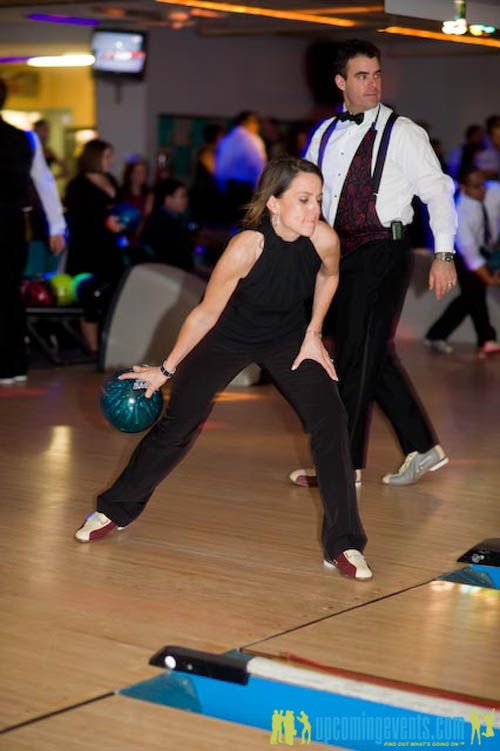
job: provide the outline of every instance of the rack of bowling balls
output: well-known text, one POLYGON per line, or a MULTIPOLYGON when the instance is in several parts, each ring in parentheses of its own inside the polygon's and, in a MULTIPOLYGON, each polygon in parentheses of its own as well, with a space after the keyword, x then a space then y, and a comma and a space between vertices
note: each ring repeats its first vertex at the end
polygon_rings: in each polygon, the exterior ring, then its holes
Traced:
POLYGON ((91 307, 98 312, 105 307, 104 302, 109 297, 107 287, 90 273, 83 273, 73 276, 63 273, 50 273, 31 279, 24 279, 21 285, 21 294, 26 310, 27 328, 31 344, 36 346, 49 361, 57 365, 65 365, 93 361, 96 357, 88 352, 85 342, 81 335, 79 323, 83 316, 83 309, 91 307))
POLYGON ((98 282, 91 273, 81 273, 75 276, 64 273, 50 273, 31 279, 24 279, 21 285, 21 295, 26 308, 45 308, 78 306, 82 307, 88 304, 90 297, 95 297, 98 292, 98 282))

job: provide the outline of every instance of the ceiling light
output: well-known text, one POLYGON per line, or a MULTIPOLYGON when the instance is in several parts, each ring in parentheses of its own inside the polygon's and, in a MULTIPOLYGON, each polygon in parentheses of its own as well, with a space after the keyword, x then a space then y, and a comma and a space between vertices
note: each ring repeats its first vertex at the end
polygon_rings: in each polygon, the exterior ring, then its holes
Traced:
POLYGON ((406 27, 398 27, 395 26, 378 29, 379 32, 399 35, 404 36, 428 39, 466 44, 478 45, 491 47, 500 48, 500 40, 494 39, 480 38, 469 36, 455 36, 423 29, 417 29, 406 27))
POLYGON ((51 23, 90 26, 95 26, 99 24, 99 20, 92 18, 78 17, 49 14, 33 13, 26 16, 28 20, 51 23))
POLYGON ((442 31, 444 34, 457 35, 461 35, 467 33, 467 23, 465 19, 458 19, 450 21, 444 21, 442 25, 442 31))
POLYGON ((63 54, 65 55, 51 56, 39 56, 31 57, 27 60, 27 64, 34 67, 90 67, 95 61, 95 57, 90 54, 63 54))
POLYGON ((486 26, 479 24, 469 25, 469 32, 474 36, 482 36, 491 34, 496 31, 495 27, 491 26, 486 26))
POLYGON ((298 21, 321 25, 345 27, 351 27, 359 25, 353 20, 313 14, 289 10, 277 10, 264 7, 237 5, 233 5, 232 3, 209 0, 157 0, 159 2, 177 6, 183 6, 243 15, 249 15, 279 19, 283 20, 298 21))

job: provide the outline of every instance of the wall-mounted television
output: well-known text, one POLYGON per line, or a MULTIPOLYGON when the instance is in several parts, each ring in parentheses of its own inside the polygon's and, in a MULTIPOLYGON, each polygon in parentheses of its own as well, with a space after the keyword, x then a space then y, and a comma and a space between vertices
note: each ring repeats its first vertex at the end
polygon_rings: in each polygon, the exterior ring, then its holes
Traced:
POLYGON ((144 73, 146 61, 146 36, 143 32, 106 29, 100 29, 93 32, 91 42, 91 49, 95 59, 92 69, 96 75, 123 76, 141 78, 144 73))

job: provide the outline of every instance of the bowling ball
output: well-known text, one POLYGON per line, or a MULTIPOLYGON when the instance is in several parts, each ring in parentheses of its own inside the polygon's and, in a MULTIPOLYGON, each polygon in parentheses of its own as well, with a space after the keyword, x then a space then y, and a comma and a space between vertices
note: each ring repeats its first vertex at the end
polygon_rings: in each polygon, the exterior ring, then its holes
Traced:
POLYGON ((77 274, 73 277, 71 283, 73 299, 78 302, 79 296, 78 291, 81 283, 93 278, 93 275, 90 273, 85 272, 77 274))
POLYGON ((31 280, 24 286, 23 293, 23 300, 26 307, 52 307, 55 303, 55 296, 48 282, 44 280, 31 280))
POLYGON ((93 311, 98 315, 102 315, 108 306, 113 290, 113 286, 109 283, 92 276, 89 278, 83 279, 78 286, 77 293, 77 300, 80 305, 89 311, 93 311))
POLYGON ((57 306, 67 306, 75 302, 72 286, 72 278, 69 274, 59 273, 50 276, 49 282, 55 294, 57 306))
POLYGON ((116 217, 118 221, 122 224, 126 233, 133 233, 138 227, 142 219, 142 214, 136 207, 131 204, 125 203, 120 203, 115 205, 111 211, 112 216, 116 217))
POLYGON ((160 390, 154 392, 150 399, 145 398, 146 386, 139 376, 134 380, 118 380, 119 375, 129 371, 123 369, 115 372, 102 386, 100 402, 102 411, 108 422, 114 427, 123 432, 130 433, 140 432, 147 429, 160 417, 163 407, 163 397, 160 390))

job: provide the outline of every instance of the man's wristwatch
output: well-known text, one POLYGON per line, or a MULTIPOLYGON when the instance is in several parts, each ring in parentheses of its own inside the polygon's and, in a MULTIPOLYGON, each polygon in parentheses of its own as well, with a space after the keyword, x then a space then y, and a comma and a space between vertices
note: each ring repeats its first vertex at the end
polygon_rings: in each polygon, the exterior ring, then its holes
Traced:
POLYGON ((176 371, 175 367, 172 371, 167 370, 162 363, 160 366, 160 371, 164 377, 168 379, 172 378, 176 371))
POLYGON ((450 262, 454 262, 455 258, 455 253, 451 252, 435 252, 433 257, 437 260, 444 261, 450 263, 450 262))

